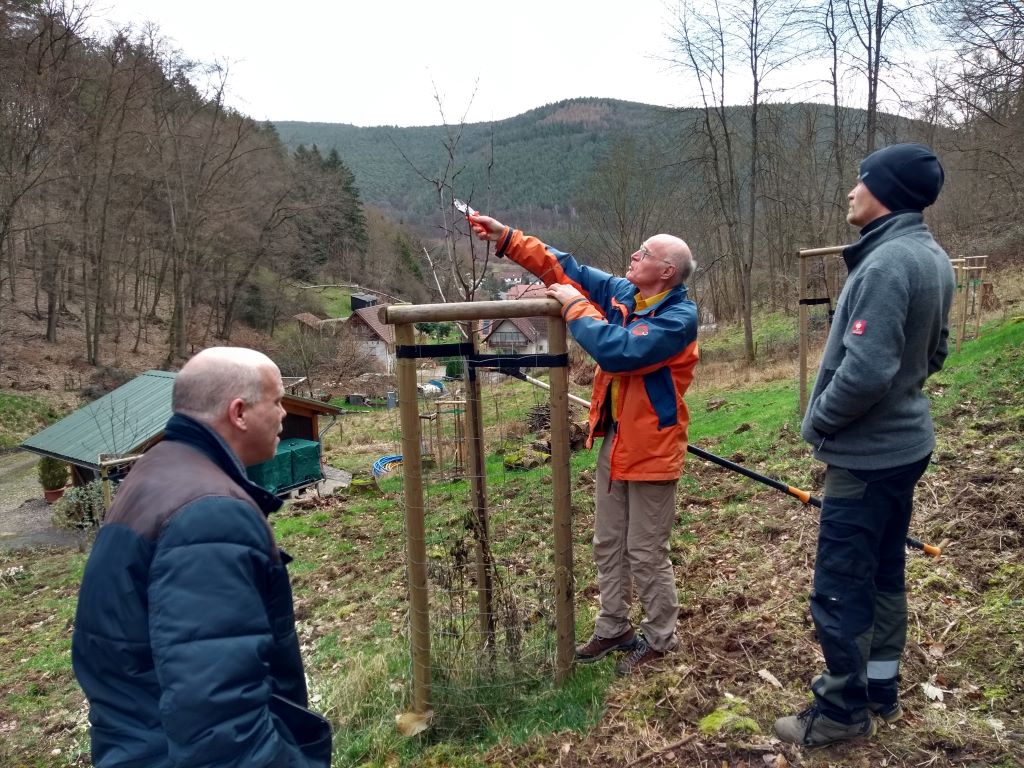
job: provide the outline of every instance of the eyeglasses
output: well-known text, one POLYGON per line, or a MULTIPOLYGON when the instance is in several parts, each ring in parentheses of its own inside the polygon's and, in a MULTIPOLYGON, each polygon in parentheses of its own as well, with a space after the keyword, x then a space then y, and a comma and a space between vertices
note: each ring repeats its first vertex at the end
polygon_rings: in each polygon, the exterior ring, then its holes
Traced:
POLYGON ((645 244, 641 244, 638 251, 641 255, 638 261, 643 261, 649 258, 672 267, 675 268, 675 265, 663 259, 659 259, 652 254, 646 246, 645 244))

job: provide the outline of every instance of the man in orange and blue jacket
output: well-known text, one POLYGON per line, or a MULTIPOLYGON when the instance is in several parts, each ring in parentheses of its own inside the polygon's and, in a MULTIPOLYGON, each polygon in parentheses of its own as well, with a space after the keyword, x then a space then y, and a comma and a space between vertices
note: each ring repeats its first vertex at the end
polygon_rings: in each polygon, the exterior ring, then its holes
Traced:
POLYGON ((615 670, 624 676, 674 650, 678 643, 675 631, 679 608, 673 569, 669 556, 671 526, 675 518, 675 490, 683 468, 687 444, 688 413, 684 398, 698 360, 696 304, 688 298, 685 284, 696 265, 685 241, 664 233, 650 237, 633 253, 624 279, 579 263, 575 258, 486 216, 471 213, 468 220, 478 238, 497 243, 497 254, 511 259, 545 282, 548 296, 560 301, 569 332, 598 364, 590 407, 588 448, 596 437, 604 437, 598 460, 593 544, 601 601, 592 637, 576 649, 576 662, 592 663, 615 651, 627 652, 615 670), (634 585, 646 615, 635 633, 629 613, 634 585))

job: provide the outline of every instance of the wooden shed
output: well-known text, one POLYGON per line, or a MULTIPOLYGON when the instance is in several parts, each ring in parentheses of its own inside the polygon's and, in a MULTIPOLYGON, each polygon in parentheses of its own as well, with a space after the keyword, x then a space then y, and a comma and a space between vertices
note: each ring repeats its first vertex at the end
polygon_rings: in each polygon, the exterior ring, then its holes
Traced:
MULTIPOLYGON (((74 484, 81 485, 98 478, 103 460, 141 454, 162 439, 164 427, 171 415, 172 389, 176 373, 151 369, 27 439, 20 445, 23 450, 55 458, 70 465, 74 484)), ((251 478, 273 492, 282 493, 312 484, 324 478, 320 465, 320 439, 342 409, 325 403, 286 393, 281 403, 286 411, 278 454, 270 463, 295 465, 297 456, 302 455, 300 478, 289 473, 290 482, 278 482, 286 478, 285 473, 278 471, 273 482, 263 482, 260 467, 247 469, 251 478), (319 471, 312 477, 310 456, 315 451, 319 471), (330 417, 330 423, 322 423, 324 417, 330 417)))

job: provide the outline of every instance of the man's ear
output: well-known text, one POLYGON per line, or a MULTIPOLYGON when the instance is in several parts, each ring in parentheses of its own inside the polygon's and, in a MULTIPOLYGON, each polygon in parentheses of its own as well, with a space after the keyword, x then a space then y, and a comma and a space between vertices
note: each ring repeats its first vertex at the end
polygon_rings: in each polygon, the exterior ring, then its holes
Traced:
POLYGON ((244 414, 246 406, 244 399, 240 398, 236 398, 231 400, 228 406, 228 419, 230 424, 236 428, 244 430, 246 428, 244 414))

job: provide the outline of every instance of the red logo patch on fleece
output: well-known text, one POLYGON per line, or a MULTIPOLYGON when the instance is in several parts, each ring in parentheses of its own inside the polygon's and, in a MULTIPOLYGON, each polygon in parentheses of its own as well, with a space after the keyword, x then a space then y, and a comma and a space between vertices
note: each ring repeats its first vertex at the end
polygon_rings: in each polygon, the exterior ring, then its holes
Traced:
POLYGON ((640 336, 647 336, 649 332, 649 327, 645 324, 634 326, 631 332, 633 335, 640 336))
POLYGON ((866 320, 855 320, 852 325, 851 332, 854 335, 863 335, 866 330, 866 320))

